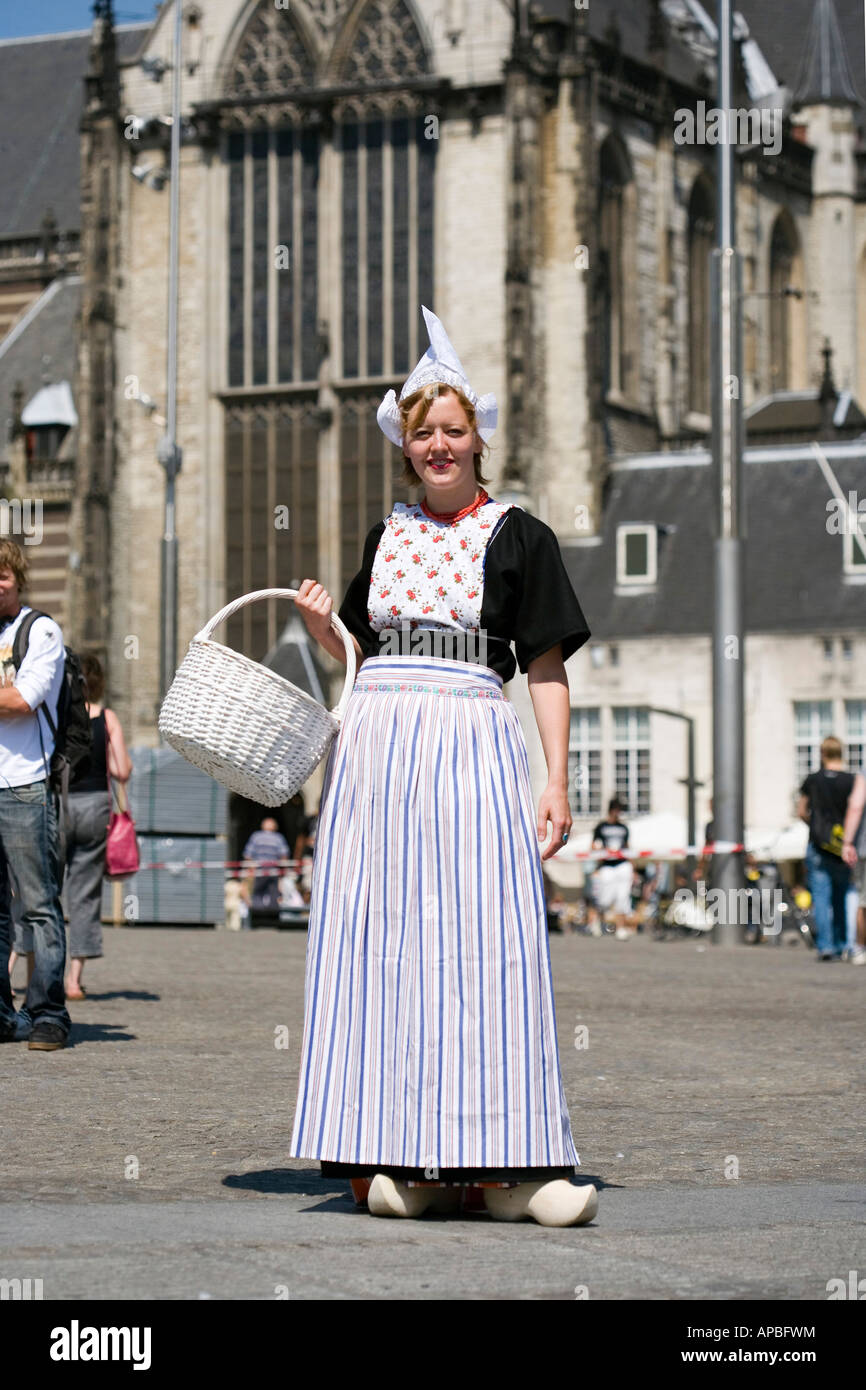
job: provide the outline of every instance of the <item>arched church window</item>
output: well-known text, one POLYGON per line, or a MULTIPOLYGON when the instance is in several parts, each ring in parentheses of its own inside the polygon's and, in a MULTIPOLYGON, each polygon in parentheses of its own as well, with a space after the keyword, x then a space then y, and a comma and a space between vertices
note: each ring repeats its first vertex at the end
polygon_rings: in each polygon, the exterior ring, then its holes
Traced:
POLYGON ((303 41, 288 7, 279 9, 272 3, 264 3, 255 11, 240 42, 226 85, 226 93, 231 96, 265 96, 313 85, 315 73, 314 60, 303 41))
POLYGON ((625 147, 618 137, 610 134, 600 150, 600 223, 599 227, 600 273, 600 292, 602 303, 602 332, 599 349, 602 353, 602 373, 605 393, 631 398, 636 391, 636 298, 634 291, 635 248, 634 244, 636 191, 630 162, 625 147))
POLYGON ((774 222, 770 245, 770 390, 774 391, 794 389, 798 346, 796 339, 800 304, 792 290, 802 291, 802 262, 799 239, 793 220, 787 211, 783 209, 774 222))
POLYGON ((352 36, 351 47, 341 72, 342 80, 347 84, 372 85, 426 75, 429 69, 425 47, 414 18, 404 0, 369 0, 361 15, 360 21, 352 36))
POLYGON ((689 408, 693 412, 708 416, 711 410, 710 379, 711 317, 710 288, 710 259, 714 245, 715 223, 715 210, 713 190, 709 180, 702 175, 695 180, 689 201, 688 218, 688 325, 689 351, 689 408))

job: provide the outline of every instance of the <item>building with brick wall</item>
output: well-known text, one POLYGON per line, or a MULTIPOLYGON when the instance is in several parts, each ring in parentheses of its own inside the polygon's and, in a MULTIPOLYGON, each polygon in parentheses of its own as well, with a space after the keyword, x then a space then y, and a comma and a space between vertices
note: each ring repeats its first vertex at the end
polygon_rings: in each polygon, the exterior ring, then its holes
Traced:
MULTIPOLYGON (((648 715, 649 707, 676 704, 697 717, 702 816, 711 790, 710 572, 688 568, 712 544, 709 445, 709 258, 715 231, 715 150, 706 125, 715 85, 714 8, 691 0, 542 0, 292 0, 291 4, 213 0, 183 10, 179 390, 179 649, 230 596, 315 576, 340 602, 369 528, 409 494, 399 480, 400 457, 376 426, 375 409, 388 387, 400 385, 426 345, 420 303, 441 316, 477 390, 496 392, 501 416, 487 469, 492 496, 514 498, 554 528, 595 637, 570 663, 575 822, 588 825, 617 790, 637 814, 684 805, 682 732, 648 715)), ((788 820, 798 756, 827 724, 851 739, 866 716, 866 670, 857 609, 858 545, 826 531, 826 478, 801 455, 816 438, 847 489, 862 478, 860 401, 866 400, 866 337, 857 308, 866 287, 862 10, 854 0, 743 0, 737 20, 737 237, 744 264, 744 399, 749 437, 768 466, 746 465, 758 484, 757 546, 789 527, 781 547, 822 590, 815 603, 794 602, 780 581, 785 563, 757 570, 747 651, 750 750, 774 749, 772 770, 749 778, 746 819, 755 826, 788 820), (791 511, 789 483, 805 500, 791 511)), ((81 78, 75 472, 68 635, 107 657, 111 698, 133 743, 157 741, 164 474, 156 455, 165 403, 170 119, 174 6, 166 2, 152 26, 123 34, 100 2, 81 78)), ((224 639, 260 660, 285 626, 285 605, 249 607, 227 625, 224 639)), ((524 680, 511 686, 527 732, 536 784, 545 772, 524 680)))

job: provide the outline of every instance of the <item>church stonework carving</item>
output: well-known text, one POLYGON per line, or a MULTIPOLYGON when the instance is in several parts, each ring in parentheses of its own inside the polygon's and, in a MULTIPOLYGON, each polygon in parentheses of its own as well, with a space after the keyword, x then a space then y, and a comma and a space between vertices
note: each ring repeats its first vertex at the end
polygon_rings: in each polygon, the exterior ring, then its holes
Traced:
POLYGON ((292 90, 313 88, 318 81, 330 81, 353 86, 378 86, 429 75, 430 70, 424 43, 405 0, 369 0, 354 28, 342 29, 352 5, 343 0, 324 0, 297 6, 298 11, 311 21, 320 41, 320 58, 310 52, 291 10, 263 0, 251 19, 241 39, 224 88, 228 97, 263 98, 292 90))

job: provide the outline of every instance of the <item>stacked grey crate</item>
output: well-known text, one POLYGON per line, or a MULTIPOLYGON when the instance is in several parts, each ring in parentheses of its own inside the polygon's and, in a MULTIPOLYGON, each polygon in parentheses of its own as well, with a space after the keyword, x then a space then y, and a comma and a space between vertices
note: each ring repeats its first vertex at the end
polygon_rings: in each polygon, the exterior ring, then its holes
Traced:
MULTIPOLYGON (((223 864, 227 855, 227 790, 168 747, 131 749, 134 772, 128 786, 130 810, 136 824, 142 870, 123 884, 124 920, 129 924, 212 924, 224 920, 224 873, 218 868, 201 868, 198 864, 223 864), (148 869, 150 863, 168 864, 168 868, 148 869)), ((103 919, 112 920, 112 885, 105 881, 103 893, 103 919)))

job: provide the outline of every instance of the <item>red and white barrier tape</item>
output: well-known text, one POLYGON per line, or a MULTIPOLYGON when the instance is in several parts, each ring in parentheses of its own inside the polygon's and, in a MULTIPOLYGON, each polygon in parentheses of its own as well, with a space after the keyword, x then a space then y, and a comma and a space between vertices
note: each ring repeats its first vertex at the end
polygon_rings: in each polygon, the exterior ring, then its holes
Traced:
POLYGON ((258 873, 276 868, 299 868, 303 861, 293 860, 261 861, 217 861, 195 861, 187 859, 173 861, 155 862, 140 865, 138 871, 164 869, 175 871, 188 868, 227 869, 238 869, 258 873))
MULTIPOLYGON (((636 860, 685 858, 691 854, 701 858, 717 854, 732 853, 744 850, 746 845, 736 842, 716 841, 704 846, 678 847, 664 850, 617 851, 593 850, 576 852, 568 858, 598 860, 605 859, 636 860)), ((167 870, 175 872, 185 869, 238 869, 256 873, 276 868, 299 868, 303 861, 293 860, 261 861, 196 861, 186 859, 172 861, 154 862, 140 865, 138 872, 150 870, 167 870)))
POLYGON ((666 850, 617 851, 593 850, 576 852, 572 857, 582 859, 650 859, 662 857, 667 858, 684 858, 690 855, 703 858, 718 854, 738 852, 745 849, 745 845, 738 842, 715 841, 710 844, 703 846, 674 847, 666 850))

